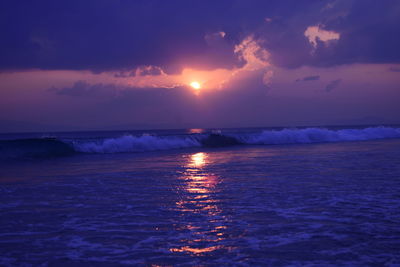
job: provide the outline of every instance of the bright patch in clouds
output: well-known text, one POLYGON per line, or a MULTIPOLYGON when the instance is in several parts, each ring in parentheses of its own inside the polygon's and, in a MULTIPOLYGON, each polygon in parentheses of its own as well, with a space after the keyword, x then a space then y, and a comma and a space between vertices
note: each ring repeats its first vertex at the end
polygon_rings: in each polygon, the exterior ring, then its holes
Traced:
POLYGON ((329 31, 322 29, 319 24, 318 26, 309 26, 304 33, 304 34, 308 39, 309 41, 313 46, 315 49, 317 46, 317 40, 321 41, 325 43, 330 43, 328 42, 340 39, 340 34, 336 32, 332 31, 329 31))
MULTIPOLYGON (((235 46, 234 51, 235 55, 243 62, 243 66, 230 69, 223 68, 211 70, 198 70, 190 68, 184 68, 180 74, 175 74, 171 75, 167 74, 160 68, 156 66, 144 66, 129 72, 132 75, 120 74, 113 76, 120 78, 121 83, 123 80, 130 86, 140 88, 166 88, 185 87, 189 85, 194 89, 198 90, 217 89, 223 89, 228 87, 231 80, 237 77, 245 77, 255 72, 262 72, 263 74, 261 78, 264 84, 268 84, 273 72, 268 68, 272 65, 268 62, 270 54, 266 50, 262 48, 257 40, 252 36, 248 36, 239 44, 235 46)), ((220 32, 215 34, 222 38, 226 33, 220 32)))
POLYGON ((262 48, 259 44, 252 36, 249 36, 243 40, 240 44, 235 46, 234 52, 238 55, 239 58, 247 63, 241 68, 249 71, 253 71, 262 69, 271 65, 268 61, 269 56, 269 52, 262 48))

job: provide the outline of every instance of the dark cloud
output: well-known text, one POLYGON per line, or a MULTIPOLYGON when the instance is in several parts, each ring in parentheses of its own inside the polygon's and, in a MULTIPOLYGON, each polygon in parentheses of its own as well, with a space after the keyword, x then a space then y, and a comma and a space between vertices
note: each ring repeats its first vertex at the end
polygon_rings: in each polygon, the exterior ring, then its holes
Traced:
POLYGON ((120 71, 114 74, 114 77, 119 78, 125 78, 139 76, 155 76, 163 74, 163 70, 159 67, 155 66, 139 66, 133 71, 120 71))
POLYGON ((4 70, 37 68, 44 69, 87 69, 97 72, 105 70, 129 70, 141 66, 158 66, 168 73, 174 73, 186 66, 201 68, 230 68, 240 64, 233 52, 235 46, 246 36, 254 35, 271 54, 271 62, 278 66, 292 68, 304 65, 327 66, 352 63, 400 63, 400 37, 399 33, 400 17, 400 2, 395 0, 376 1, 372 0, 337 0, 323 1, 301 0, 267 1, 223 0, 219 1, 147 0, 130 1, 124 0, 85 0, 54 1, 50 0, 36 1, 20 1, 1 1, 0 6, 0 28, 2 35, 0 42, 0 69, 4 70), (341 36, 335 45, 328 45, 318 40, 316 50, 304 36, 304 31, 311 25, 323 25, 324 29, 337 32, 341 36), (222 39, 217 33, 222 31, 227 33, 222 39))
POLYGON ((312 76, 307 76, 301 79, 297 79, 296 82, 303 81, 312 81, 319 80, 320 78, 320 76, 318 75, 314 75, 312 76))
POLYGON ((63 95, 72 97, 103 98, 110 98, 118 96, 120 88, 114 84, 90 84, 85 81, 77 81, 70 87, 65 87, 61 88, 53 87, 47 90, 55 93, 58 95, 63 95))
POLYGON ((340 79, 336 79, 338 80, 334 80, 328 83, 328 85, 323 89, 327 92, 330 92, 335 89, 339 86, 342 80, 340 79))
POLYGON ((114 77, 119 78, 125 78, 132 77, 136 76, 136 72, 134 71, 120 71, 116 73, 115 72, 114 77))
POLYGON ((162 74, 162 70, 158 67, 154 66, 146 66, 148 67, 143 67, 138 69, 138 75, 141 76, 151 76, 160 75, 162 74))
MULTIPOLYGON (((0 42, 0 69, 38 68, 45 69, 90 69, 96 71, 115 69, 125 69, 145 65, 152 65, 159 66, 168 71, 177 71, 182 62, 196 55, 208 55, 208 46, 204 37, 206 33, 220 30, 223 25, 224 11, 229 9, 231 5, 230 1, 219 1, 215 3, 199 1, 133 1, 95 0, 81 1, 77 0, 65 1, 57 1, 45 0, 40 2, 20 1, 0 2, 0 26, 3 36, 0 42)), ((226 61, 218 64, 225 65, 231 63, 226 61)), ((232 25, 233 29, 239 28, 232 25)))
POLYGON ((313 60, 313 64, 317 65, 328 66, 340 64, 359 63, 396 63, 400 62, 400 52, 398 48, 400 45, 399 24, 400 26, 400 2, 395 0, 387 0, 381 1, 367 0, 363 1, 355 0, 352 4, 347 13, 342 16, 335 19, 331 20, 326 23, 327 29, 339 32, 341 36, 340 39, 335 46, 328 47, 320 46, 316 54, 317 55, 313 60))

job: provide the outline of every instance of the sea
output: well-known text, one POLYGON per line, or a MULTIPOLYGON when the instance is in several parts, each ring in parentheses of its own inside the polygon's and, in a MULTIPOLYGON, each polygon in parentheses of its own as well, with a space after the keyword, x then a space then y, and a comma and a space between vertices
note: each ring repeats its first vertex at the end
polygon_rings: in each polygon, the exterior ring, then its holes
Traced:
POLYGON ((217 129, 196 129, 176 130, 0 134, 0 266, 400 266, 400 126, 377 126, 217 129))

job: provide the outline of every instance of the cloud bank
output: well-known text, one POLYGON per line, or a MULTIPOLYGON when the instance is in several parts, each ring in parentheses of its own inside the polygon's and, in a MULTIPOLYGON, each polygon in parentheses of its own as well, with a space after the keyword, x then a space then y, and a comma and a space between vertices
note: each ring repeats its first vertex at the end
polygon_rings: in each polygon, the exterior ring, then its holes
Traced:
POLYGON ((142 66, 156 66, 169 74, 181 72, 185 68, 191 68, 208 70, 222 68, 227 69, 238 68, 242 64, 235 54, 235 50, 247 36, 254 36, 264 50, 269 52, 270 63, 282 67, 292 68, 306 65, 313 66, 330 66, 353 63, 400 63, 400 36, 397 31, 400 20, 400 2, 395 0, 376 1, 372 0, 343 0, 315 1, 309 0, 295 1, 291 0, 253 1, 236 0, 210 1, 148 0, 128 1, 96 0, 78 1, 80 0, 58 1, 45 0, 40 2, 24 1, 1 1, 0 6, 0 29, 2 33, 0 44, 0 69, 4 71, 30 69, 64 70, 119 71, 138 68, 142 66))

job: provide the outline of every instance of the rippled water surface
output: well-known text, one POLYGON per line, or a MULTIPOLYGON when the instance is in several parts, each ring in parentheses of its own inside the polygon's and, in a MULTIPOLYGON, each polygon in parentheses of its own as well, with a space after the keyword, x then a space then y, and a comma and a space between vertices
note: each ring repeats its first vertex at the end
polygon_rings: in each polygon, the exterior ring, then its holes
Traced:
POLYGON ((389 140, 320 144, 234 147, 222 149, 208 149, 202 148, 155 152, 95 155, 78 155, 53 159, 40 159, 0 163, 0 265, 40 264, 57 266, 102 265, 177 265, 190 266, 305 265, 400 266, 400 139, 389 140))

